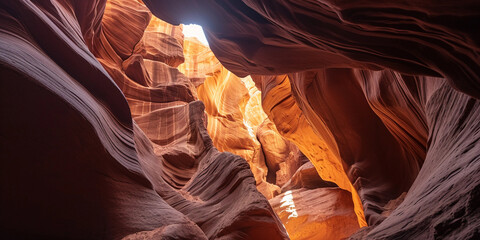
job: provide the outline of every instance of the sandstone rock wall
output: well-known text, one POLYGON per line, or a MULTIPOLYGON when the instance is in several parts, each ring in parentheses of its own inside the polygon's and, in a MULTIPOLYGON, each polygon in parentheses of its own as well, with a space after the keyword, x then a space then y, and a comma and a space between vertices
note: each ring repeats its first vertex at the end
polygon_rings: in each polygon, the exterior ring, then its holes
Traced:
POLYGON ((296 126, 310 126, 315 136, 321 138, 344 171, 361 198, 367 222, 375 228, 369 233, 362 231, 367 239, 388 239, 407 238, 432 239, 436 238, 473 239, 478 236, 478 206, 468 199, 478 199, 478 158, 479 154, 478 127, 479 120, 477 107, 480 96, 479 34, 480 4, 469 0, 444 3, 429 1, 331 1, 229 1, 202 3, 195 1, 186 1, 170 4, 161 1, 145 0, 153 13, 171 23, 194 22, 201 24, 206 30, 211 49, 226 68, 240 76, 251 74, 259 75, 262 92, 272 92, 264 97, 263 107, 281 133, 293 135, 296 126), (293 104, 297 105, 304 118, 280 117, 268 111, 277 105, 268 103, 269 98, 286 105, 287 112, 294 113, 293 104), (402 198, 405 191, 405 200, 387 218, 382 213, 389 202, 402 198), (283 91, 293 96, 292 100, 271 95, 283 91), (178 8, 179 4, 194 6, 195 12, 188 8, 178 8), (286 74, 290 83, 282 84, 284 78, 286 74), (289 84, 291 90, 285 90, 289 84))
POLYGON ((194 84, 175 68, 183 61, 181 28, 172 26, 151 17, 149 10, 140 2, 123 0, 99 1, 26 1, 1 1, 0 6, 0 37, 1 105, 2 109, 1 128, 1 203, 0 218, 2 234, 8 238, 57 238, 118 239, 128 235, 128 239, 150 238, 203 239, 288 238, 284 228, 267 201, 255 188, 255 181, 247 163, 241 157, 228 153, 221 153, 213 147, 204 124, 204 106, 197 98, 194 84))
POLYGON ((257 76, 253 77, 262 92, 259 91, 250 77, 241 79, 221 66, 208 48, 194 39, 186 39, 185 44, 185 63, 181 69, 195 79, 205 79, 198 87, 199 98, 205 103, 208 120, 208 132, 212 137, 213 143, 219 150, 232 152, 243 156, 249 163, 256 180, 258 190, 266 196, 281 219, 292 239, 342 239, 349 236, 361 227, 366 225, 360 200, 343 169, 340 159, 334 156, 322 139, 315 134, 296 104, 291 92, 288 77, 263 79, 257 76), (312 161, 319 172, 310 163, 309 174, 305 174, 305 164, 312 161), (314 201, 306 200, 305 195, 316 196, 308 199, 318 198, 314 201), (274 89, 265 89, 266 85, 274 87, 274 89), (281 80, 278 87, 275 80, 281 80), (267 113, 273 121, 267 118, 267 113), (322 189, 329 186, 329 190, 322 189), (266 110, 266 115, 261 108, 266 110))
MULTIPOLYGON (((251 1, 144 0, 146 6, 140 1, 114 0, 72 0, 40 1, 0 1, 0 98, 2 114, 0 125, 0 228, 5 238, 146 238, 201 239, 285 239, 289 237, 275 211, 295 238, 319 237, 313 228, 326 228, 324 237, 349 235, 354 227, 370 225, 353 235, 352 239, 475 239, 480 237, 479 187, 480 183, 480 46, 480 2, 473 0, 442 2, 428 0, 382 1, 251 1), (262 92, 262 106, 270 119, 260 126, 262 117, 251 114, 258 105, 258 95, 247 81, 240 80, 245 88, 234 91, 219 82, 205 82, 202 76, 186 77, 177 68, 184 60, 181 29, 153 18, 150 12, 170 23, 197 23, 203 25, 213 52, 225 69, 218 72, 218 79, 228 80, 239 86, 239 81, 228 76, 228 71, 241 77, 253 74, 257 86, 262 92), (268 135, 274 129, 297 146, 311 161, 319 176, 312 182, 312 166, 303 165, 293 173, 299 161, 278 163, 274 152, 262 147, 265 165, 249 164, 239 156, 217 150, 207 133, 207 116, 234 116, 240 112, 247 123, 238 125, 250 147, 234 146, 227 148, 250 157, 262 144, 295 152, 288 144, 268 135), (203 84, 214 88, 223 87, 240 102, 241 108, 217 104, 223 93, 200 95, 195 89, 203 84), (255 187, 260 182, 281 184, 290 174, 279 195, 271 199, 274 210, 255 187), (347 227, 328 230, 332 222, 345 222, 347 227), (206 116, 200 98, 208 95, 208 103, 206 116), (313 209, 325 215, 313 215, 304 209, 313 209), (258 126, 254 139, 249 127, 258 126)), ((213 141, 222 142, 219 133, 213 141)))

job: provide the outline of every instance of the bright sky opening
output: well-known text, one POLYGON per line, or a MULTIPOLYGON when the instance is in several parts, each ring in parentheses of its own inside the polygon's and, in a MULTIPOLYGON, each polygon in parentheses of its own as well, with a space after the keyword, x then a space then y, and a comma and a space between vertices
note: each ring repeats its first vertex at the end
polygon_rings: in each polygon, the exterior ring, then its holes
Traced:
POLYGON ((202 28, 200 25, 194 24, 190 24, 186 25, 183 25, 183 33, 185 37, 193 37, 197 38, 200 42, 208 46, 209 45, 202 28))

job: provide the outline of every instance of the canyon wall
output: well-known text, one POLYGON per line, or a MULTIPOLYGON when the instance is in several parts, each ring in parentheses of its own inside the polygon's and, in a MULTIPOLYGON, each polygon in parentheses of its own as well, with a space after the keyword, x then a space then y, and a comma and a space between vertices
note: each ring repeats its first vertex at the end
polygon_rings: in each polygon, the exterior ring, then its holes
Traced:
POLYGON ((378 70, 386 68, 405 73, 420 75, 442 76, 454 87, 471 96, 480 97, 478 54, 479 2, 474 0, 463 0, 459 2, 445 2, 440 4, 432 0, 423 1, 413 0, 398 1, 388 0, 381 3, 367 0, 352 1, 325 0, 320 2, 310 1, 302 3, 290 0, 275 1, 271 0, 256 1, 252 0, 212 2, 206 2, 194 0, 183 0, 173 3, 157 0, 144 0, 152 13, 173 24, 188 23, 197 23, 204 27, 211 49, 226 68, 241 77, 251 74, 271 75, 289 73, 313 69, 351 67, 378 70))
POLYGON ((384 239, 412 238, 427 239, 439 238, 460 239, 476 239, 479 235, 478 187, 479 183, 479 110, 480 87, 479 40, 480 6, 477 1, 464 1, 447 3, 414 0, 377 2, 371 1, 308 1, 300 3, 296 1, 225 1, 219 2, 179 1, 174 4, 151 0, 144 1, 154 14, 171 23, 198 23, 204 27, 211 49, 226 68, 241 77, 251 74, 257 75, 257 84, 264 95, 262 101, 265 112, 284 136, 293 135, 297 129, 309 126, 318 140, 307 142, 323 142, 332 154, 331 166, 341 166, 349 181, 359 194, 368 224, 372 226, 361 231, 353 238, 384 239), (285 103, 283 114, 270 111, 285 103), (301 116, 293 106, 295 102, 305 119, 295 117, 301 116))
MULTIPOLYGON (((266 196, 273 196, 276 189, 265 181, 268 169, 265 163, 261 146, 255 135, 255 129, 267 116, 261 111, 251 111, 251 101, 256 101, 250 94, 244 83, 246 81, 251 81, 251 79, 241 79, 224 68, 209 49, 193 37, 192 39, 185 39, 184 49, 186 61, 179 68, 187 76, 192 79, 202 79, 201 84, 197 87, 198 97, 206 106, 205 110, 207 115, 207 129, 216 148, 223 152, 230 152, 238 155, 247 160, 254 175, 257 183, 266 196), (247 120, 247 116, 254 122, 252 126, 247 120)), ((261 95, 257 94, 257 106, 261 95)))
POLYGON ((221 151, 228 151, 243 157, 249 164, 255 177, 258 190, 269 199, 280 193, 280 188, 293 174, 301 165, 293 152, 298 151, 292 143, 287 147, 287 142, 273 129, 274 125, 262 125, 268 116, 262 111, 261 100, 261 94, 250 77, 240 78, 224 68, 212 53, 209 48, 194 38, 184 40, 185 63, 179 66, 180 71, 184 72, 189 78, 199 82, 197 89, 199 98, 206 106, 207 122, 207 130, 212 139, 214 145, 221 151), (278 178, 284 178, 282 184, 277 184, 276 177, 281 161, 284 166, 281 171, 285 172, 289 166, 288 174, 284 174, 278 178), (286 167, 286 161, 292 162, 286 167))
POLYGON ((350 183, 339 160, 330 151, 322 139, 315 135, 292 97, 288 80, 281 82, 282 86, 277 87, 273 83, 269 85, 284 91, 266 90, 264 86, 268 81, 261 81, 254 75, 254 79, 264 91, 259 91, 250 77, 239 78, 224 68, 209 49, 196 39, 186 39, 184 43, 185 63, 178 67, 188 76, 195 79, 203 79, 197 88, 199 99, 205 103, 208 120, 207 128, 214 144, 219 150, 232 152, 244 157, 249 163, 256 180, 258 190, 266 196, 284 224, 291 239, 342 239, 349 236, 361 227, 366 226, 361 203, 356 191, 350 183), (267 113, 274 121, 273 123, 262 110, 262 103, 267 113), (292 121, 300 121, 292 125, 292 121), (285 101, 279 103, 279 98, 285 101))
POLYGON ((480 80, 480 2, 473 0, 446 2, 409 0, 401 1, 273 1, 243 1, 76 0, 37 1, 0 1, 0 90, 2 115, 0 126, 0 228, 5 238, 41 238, 134 239, 155 238, 182 239, 288 239, 287 230, 293 239, 329 238, 374 239, 476 239, 480 237, 480 80), (183 39, 179 23, 197 23, 204 27, 212 52, 183 39), (257 113, 261 105, 266 115, 257 113), (168 23, 152 16, 151 12, 168 23))
POLYGON ((142 239, 146 238, 193 239, 288 239, 285 229, 265 198, 256 189, 255 180, 246 161, 239 156, 217 151, 207 133, 203 104, 198 100, 194 83, 175 68, 183 61, 183 37, 180 27, 172 26, 152 17, 149 10, 139 1, 66 1, 4 1, 0 3, 1 125, 1 201, 0 221, 3 236, 9 238, 33 238, 142 239))

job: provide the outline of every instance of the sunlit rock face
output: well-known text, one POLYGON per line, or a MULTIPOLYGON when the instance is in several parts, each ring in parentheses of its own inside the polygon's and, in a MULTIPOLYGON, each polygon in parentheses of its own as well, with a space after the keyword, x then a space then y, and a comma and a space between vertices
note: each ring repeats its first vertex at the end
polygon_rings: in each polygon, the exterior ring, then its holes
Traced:
MULTIPOLYGON (((154 181, 154 188, 164 200, 199 226, 209 239, 226 238, 259 238, 271 235, 275 238, 285 238, 285 233, 269 205, 255 189, 255 180, 248 178, 252 176, 244 159, 229 153, 220 154, 212 145, 212 141, 205 131, 205 119, 203 105, 197 101, 196 80, 192 81, 175 68, 183 61, 183 38, 180 27, 173 26, 153 17, 144 30, 144 34, 133 49, 132 56, 139 53, 133 61, 124 61, 122 65, 127 77, 114 78, 120 86, 126 83, 140 83, 141 87, 134 85, 122 89, 129 102, 134 120, 152 143, 154 153, 157 158, 155 163, 148 162, 144 164, 146 171, 154 181), (139 80, 128 79, 128 66, 135 64, 132 73, 142 73, 145 84, 141 84, 139 80), (234 206, 226 199, 233 199, 236 194, 248 194, 234 206), (261 218, 249 220, 250 214, 259 210, 261 218), (217 171, 206 174, 219 168, 233 169, 230 171, 217 171), (150 41, 159 37, 163 38, 162 42, 150 41), (266 228, 266 232, 256 233, 266 228)), ((240 152, 230 151, 244 158, 248 157, 240 152)), ((139 146, 146 143, 137 141, 139 146)), ((133 237, 141 237, 140 233, 133 237)), ((137 4, 144 7, 141 3, 137 4)))
POLYGON ((329 239, 334 240, 348 237, 358 230, 358 222, 351 199, 351 195, 348 191, 338 188, 327 188, 307 189, 303 189, 290 190, 270 200, 271 205, 275 210, 284 224, 291 239, 329 239))
POLYGON ((200 83, 197 89, 199 98, 206 106, 205 111, 208 117, 207 123, 207 129, 216 148, 223 152, 230 152, 242 156, 249 164, 255 177, 259 189, 265 196, 270 197, 279 192, 279 187, 270 184, 266 182, 267 169, 260 144, 255 135, 256 129, 253 129, 251 123, 256 128, 266 116, 261 109, 259 94, 254 95, 257 99, 251 98, 250 91, 246 87, 245 82, 249 81, 252 88, 252 94, 258 93, 251 79, 241 79, 224 68, 218 61, 208 47, 204 45, 194 38, 190 38, 185 40, 184 49, 186 62, 178 68, 182 71, 189 77, 198 83, 200 83), (249 104, 250 101, 256 101, 254 105, 259 111, 251 111, 252 103, 249 104), (246 120, 249 115, 249 121, 246 120))
POLYGON ((291 239, 344 239, 348 237, 359 229, 358 219, 352 199, 352 194, 348 191, 341 189, 334 183, 323 180, 318 174, 312 163, 309 161, 302 165, 282 188, 282 193, 274 198, 269 200, 272 206, 284 224, 291 239))
POLYGON ((480 35, 480 2, 473 0, 442 2, 428 0, 384 1, 240 1, 80 0, 40 1, 0 1, 0 133, 0 228, 3 237, 10 239, 145 239, 288 239, 283 223, 293 238, 344 238, 362 226, 369 225, 352 235, 351 239, 480 239, 480 101, 480 35), (151 12, 170 23, 199 23, 206 29, 214 56, 200 46, 185 47, 181 29, 152 17, 151 12), (203 59, 180 65, 189 54, 203 59), (256 87, 244 76, 253 75, 256 87))
POLYGON ((295 145, 281 136, 278 132, 273 121, 272 123, 267 117, 262 124, 258 126, 256 134, 257 138, 261 144, 266 164, 269 170, 267 177, 268 181, 274 183, 278 186, 284 186, 291 178, 302 164, 309 161, 295 145))
POLYGON ((197 90, 199 99, 206 105, 205 111, 208 118, 207 130, 212 138, 213 144, 221 151, 231 152, 241 156, 247 160, 255 177, 258 190, 269 199, 279 194, 282 187, 302 164, 298 148, 280 135, 277 131, 274 124, 268 120, 267 116, 262 109, 261 100, 262 95, 250 77, 240 78, 224 68, 213 54, 209 48, 194 38, 187 38, 184 42, 185 62, 178 67, 188 77, 198 84, 197 90))
POLYGON ((307 119, 297 104, 292 93, 289 77, 285 75, 279 76, 255 76, 253 77, 258 86, 262 91, 262 104, 266 113, 275 125, 279 133, 297 146, 310 160, 316 168, 318 173, 322 179, 335 183, 341 188, 350 192, 355 207, 355 211, 358 217, 358 222, 361 227, 366 226, 363 212, 362 205, 355 189, 350 182, 339 157, 335 154, 336 148, 330 148, 327 144, 322 135, 316 133, 314 128, 310 125, 307 119))
MULTIPOLYGON (((480 222, 478 207, 480 176, 479 168, 480 88, 479 40, 480 8, 478 1, 459 1, 439 4, 432 1, 343 1, 226 1, 218 2, 178 1, 173 4, 154 0, 144 0, 153 13, 171 23, 194 22, 201 24, 206 31, 211 49, 226 68, 241 77, 250 74, 258 75, 257 84, 264 95, 262 105, 279 132, 295 143, 288 135, 296 129, 310 127, 311 137, 318 140, 295 144, 304 152, 302 145, 320 142, 331 154, 332 166, 339 166, 337 173, 347 177, 333 178, 348 180, 360 197, 367 222, 373 226, 356 234, 354 238, 380 239, 477 239, 480 222), (286 113, 275 113, 276 104, 285 104, 286 113), (292 98, 284 98, 271 95, 284 91, 292 98), (393 212, 390 203, 400 201, 404 199, 393 212), (299 110, 291 109, 295 103, 299 110), (300 113, 287 115, 295 110, 300 113)), ((348 191, 348 184, 337 183, 340 188, 348 191)), ((323 179, 322 169, 312 160, 323 179)))
POLYGON ((185 63, 179 67, 194 79, 205 79, 198 87, 198 97, 205 103, 208 120, 207 128, 215 146, 220 150, 232 152, 243 156, 249 163, 256 180, 258 190, 267 197, 284 224, 291 239, 342 239, 349 236, 365 224, 360 201, 342 168, 338 159, 334 158, 320 138, 315 135, 303 116, 303 125, 299 128, 290 126, 288 120, 298 120, 295 115, 301 115, 300 109, 294 105, 296 111, 291 111, 288 104, 277 102, 290 96, 289 103, 294 103, 288 80, 284 84, 284 92, 271 91, 264 89, 260 92, 250 77, 241 79, 224 68, 207 48, 194 39, 186 39, 185 44, 185 63), (294 214, 292 208, 282 202, 287 198, 295 203, 300 210, 294 214), (317 165, 322 176, 332 183, 323 180, 308 158, 317 165), (303 154, 293 143, 299 145, 308 157, 303 154), (339 188, 334 182, 338 182, 343 188, 339 188), (264 96, 275 96, 274 100, 264 96), (265 115, 262 108, 268 109, 265 115), (280 128, 281 134, 277 129, 276 123, 280 128), (267 114, 274 120, 267 119, 267 114), (325 191, 326 186, 332 189, 325 191), (311 203, 311 198, 317 199, 311 203), (276 109, 269 109, 266 105, 276 109))
POLYGON ((256 189, 255 180, 246 161, 237 155, 222 153, 215 149, 205 127, 204 105, 198 101, 195 85, 176 69, 183 59, 181 28, 172 26, 152 17, 148 9, 139 1, 116 0, 108 1, 2 1, 0 5, 1 119, 1 170, 0 218, 2 235, 8 238, 117 239, 125 237, 129 239, 288 239, 285 230, 266 199, 256 189))

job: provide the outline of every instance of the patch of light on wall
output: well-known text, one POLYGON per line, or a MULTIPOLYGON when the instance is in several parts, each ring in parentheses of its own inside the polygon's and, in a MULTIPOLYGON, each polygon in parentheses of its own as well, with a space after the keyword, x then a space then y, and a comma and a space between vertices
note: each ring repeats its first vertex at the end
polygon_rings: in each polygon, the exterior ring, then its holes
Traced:
POLYGON ((243 119, 243 122, 247 129, 249 134, 252 138, 256 138, 256 136, 252 127, 251 125, 250 127, 250 125, 246 119, 243 119))
POLYGON ((183 33, 185 37, 193 37, 197 38, 200 42, 208 46, 208 42, 201 26, 196 24, 189 24, 187 25, 183 25, 183 33))
POLYGON ((293 199, 292 191, 290 190, 285 192, 284 196, 280 202, 281 203, 282 203, 280 207, 282 208, 285 207, 285 211, 289 213, 288 219, 293 218, 291 217, 295 218, 298 217, 298 213, 297 213, 293 199))

